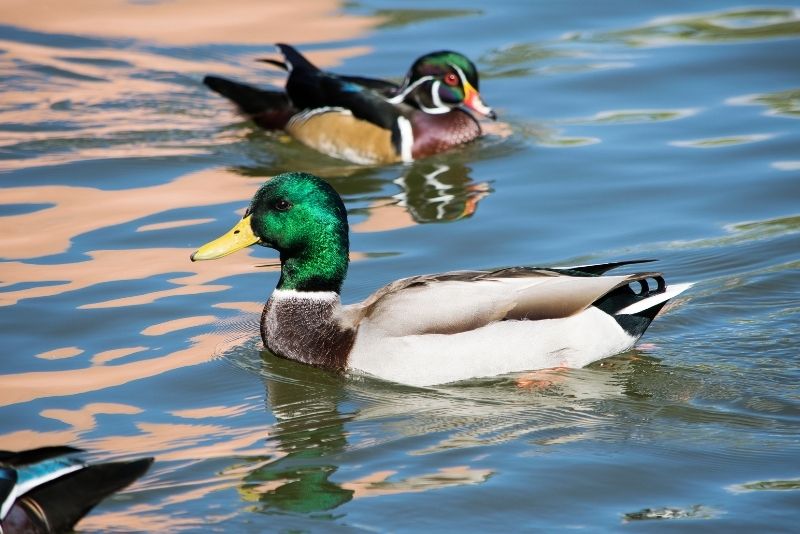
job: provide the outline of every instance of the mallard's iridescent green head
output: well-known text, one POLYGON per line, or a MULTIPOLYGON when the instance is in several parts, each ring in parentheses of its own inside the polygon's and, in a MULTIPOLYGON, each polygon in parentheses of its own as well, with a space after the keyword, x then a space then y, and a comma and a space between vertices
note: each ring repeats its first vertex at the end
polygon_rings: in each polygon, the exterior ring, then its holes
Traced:
POLYGON ((291 172, 279 175, 264 184, 255 195, 242 220, 228 233, 198 249, 191 257, 192 261, 218 258, 256 243, 276 249, 280 254, 282 270, 278 288, 302 291, 332 291, 339 292, 347 271, 349 246, 347 217, 344 205, 340 197, 328 183, 313 175, 300 172, 291 172))
POLYGON ((471 61, 461 54, 451 51, 439 51, 427 54, 417 59, 411 68, 400 91, 401 95, 410 95, 423 111, 430 113, 444 113, 462 104, 475 111, 492 119, 496 118, 494 111, 483 102, 478 91, 479 81, 477 69, 471 61))

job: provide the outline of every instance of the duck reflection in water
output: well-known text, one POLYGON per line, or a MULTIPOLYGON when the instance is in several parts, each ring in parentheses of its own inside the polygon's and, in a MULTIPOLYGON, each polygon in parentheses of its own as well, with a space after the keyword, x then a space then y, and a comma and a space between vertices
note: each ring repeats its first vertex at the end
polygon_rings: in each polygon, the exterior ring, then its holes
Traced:
MULTIPOLYGON (((381 169, 339 165, 333 167, 312 163, 306 167, 311 171, 324 176, 348 202, 361 198, 368 199, 369 204, 364 208, 355 208, 353 212, 365 214, 366 219, 351 225, 354 232, 371 232, 386 231, 420 224, 448 222, 470 217, 476 212, 479 202, 493 192, 488 181, 477 182, 472 179, 470 167, 450 157, 446 158, 435 158, 405 166, 381 169)), ((280 159, 276 163, 263 166, 235 168, 236 172, 248 176, 266 178, 280 173, 280 159)))
POLYGON ((458 486, 481 484, 493 474, 493 470, 461 466, 442 467, 432 472, 405 477, 397 476, 395 471, 377 471, 358 478, 348 478, 340 472, 337 477, 342 481, 330 480, 346 462, 345 455, 356 454, 360 447, 358 443, 348 443, 352 431, 346 428, 348 424, 364 420, 383 419, 389 414, 396 416, 405 413, 406 402, 391 404, 388 414, 380 407, 373 415, 361 394, 378 401, 398 398, 407 387, 389 383, 367 381, 362 390, 344 376, 277 357, 265 350, 262 354, 262 374, 265 378, 267 408, 277 419, 267 439, 268 448, 280 451, 282 456, 266 458, 243 478, 239 488, 242 499, 254 503, 254 511, 266 513, 285 513, 306 514, 325 519, 328 512, 354 499, 394 494, 413 493, 458 486), (374 399, 376 384, 385 395, 387 399, 374 399))
POLYGON ((394 181, 403 191, 393 196, 398 201, 397 205, 407 209, 414 221, 418 223, 441 222, 452 221, 471 216, 476 210, 479 201, 488 196, 491 190, 487 182, 474 183, 469 177, 469 169, 465 166, 458 164, 447 165, 443 164, 425 164, 416 166, 394 181))
POLYGON ((276 417, 267 440, 267 448, 279 454, 259 459, 238 485, 241 498, 253 504, 253 512, 303 514, 319 519, 333 518, 329 512, 355 499, 395 494, 413 493, 467 485, 480 485, 495 473, 492 468, 465 465, 445 466, 431 472, 403 477, 392 471, 379 471, 348 478, 347 471, 361 463, 355 459, 368 441, 371 448, 382 447, 380 442, 422 437, 415 457, 451 452, 461 448, 471 449, 524 437, 534 449, 596 438, 597 433, 628 439, 617 427, 617 410, 625 411, 626 399, 653 395, 665 378, 657 360, 634 350, 586 369, 549 373, 546 381, 530 373, 519 373, 457 385, 421 389, 365 378, 355 379, 280 358, 264 350, 257 371, 265 379, 266 409, 276 417), (355 429, 382 420, 380 438, 365 436, 355 429), (435 444, 424 436, 441 435, 435 444), (614 399, 622 401, 615 407, 614 399))
POLYGON ((257 468, 244 477, 240 492, 244 500, 258 502, 258 511, 278 510, 297 513, 311 513, 331 510, 353 499, 354 491, 329 480, 339 467, 332 460, 346 448, 345 423, 352 419, 353 415, 339 412, 339 406, 345 397, 340 377, 292 361, 281 359, 264 350, 264 369, 266 390, 267 408, 277 419, 268 438, 270 445, 283 452, 285 456, 257 468))

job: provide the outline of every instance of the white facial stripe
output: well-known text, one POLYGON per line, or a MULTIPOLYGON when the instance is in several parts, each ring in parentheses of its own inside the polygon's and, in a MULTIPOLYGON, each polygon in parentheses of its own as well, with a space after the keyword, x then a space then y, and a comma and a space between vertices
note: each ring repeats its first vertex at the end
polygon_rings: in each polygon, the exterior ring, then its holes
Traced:
POLYGON ((425 113, 432 114, 442 114, 451 111, 451 108, 445 105, 441 100, 438 93, 441 83, 437 80, 432 84, 431 93, 431 97, 436 107, 430 108, 425 106, 421 103, 419 104, 421 108, 425 113))
POLYGON ((464 86, 467 82, 466 76, 465 75, 463 71, 458 66, 451 63, 449 63, 450 66, 454 68, 457 72, 461 80, 462 86, 464 86))
POLYGON ((400 116, 397 120, 398 127, 401 139, 401 158, 403 162, 409 162, 413 161, 412 149, 414 140, 413 137, 413 132, 411 124, 405 117, 400 116))
POLYGON ((392 104, 398 104, 403 102, 410 92, 411 92, 418 86, 426 81, 433 79, 431 76, 426 76, 421 78, 412 84, 407 87, 399 94, 391 98, 385 100, 392 104))
POLYGON ((420 107, 425 113, 430 114, 443 114, 448 112, 452 110, 451 109, 447 107, 439 108, 431 108, 427 107, 420 103, 420 107))
POLYGON ((431 93, 432 99, 437 109, 438 108, 446 107, 441 100, 439 94, 439 90, 441 86, 441 81, 440 83, 438 80, 433 83, 431 93))
MULTIPOLYGON (((492 112, 491 108, 483 104, 480 98, 476 98, 472 103, 476 111, 483 114, 488 116, 492 112)), ((454 64, 450 64, 458 73, 461 79, 462 85, 465 87, 468 82, 464 73, 461 68, 454 64)))

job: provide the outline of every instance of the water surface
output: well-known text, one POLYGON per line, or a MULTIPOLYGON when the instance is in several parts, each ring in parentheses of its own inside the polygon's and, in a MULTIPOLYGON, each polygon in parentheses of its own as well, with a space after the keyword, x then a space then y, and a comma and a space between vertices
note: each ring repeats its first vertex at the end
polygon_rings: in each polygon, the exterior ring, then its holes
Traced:
POLYGON ((800 517, 800 254, 800 5, 711 2, 494 2, 312 2, 303 8, 235 0, 221 12, 215 2, 111 2, 96 10, 65 6, 36 11, 15 0, 0 7, 0 318, 3 352, 0 368, 0 447, 10 449, 66 442, 87 449, 98 459, 154 455, 158 461, 141 482, 100 506, 78 526, 85 531, 327 531, 663 530, 664 526, 720 531, 793 531, 800 517), (635 350, 582 369, 522 373, 425 389, 331 374, 263 353, 256 331, 261 306, 278 279, 275 252, 259 247, 214 262, 190 263, 188 253, 229 228, 264 179, 293 168, 326 176, 345 199, 351 220, 353 260, 342 298, 355 302, 393 279, 415 273, 521 264, 551 265, 653 257, 671 282, 697 282, 654 323, 635 350), (259 132, 199 82, 209 72, 267 85, 282 82, 279 74, 253 60, 269 54, 274 41, 294 42, 326 69, 400 79, 414 58, 432 49, 451 48, 473 57, 481 72, 481 92, 502 118, 479 143, 409 165, 360 167, 315 154, 285 137, 259 132))

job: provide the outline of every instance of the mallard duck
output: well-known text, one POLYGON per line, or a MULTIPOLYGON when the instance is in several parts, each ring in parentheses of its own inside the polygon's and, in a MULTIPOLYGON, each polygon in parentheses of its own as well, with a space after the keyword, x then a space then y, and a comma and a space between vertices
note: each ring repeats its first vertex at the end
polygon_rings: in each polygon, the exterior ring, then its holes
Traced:
POLYGON ((243 218, 227 233, 191 254, 192 261, 216 259, 256 243, 279 251, 282 271, 277 285, 261 315, 261 335, 266 348, 281 357, 338 370, 358 370, 386 380, 423 386, 518 371, 558 367, 579 367, 631 348, 667 301, 687 288, 688 284, 667 286, 662 275, 655 272, 600 276, 614 267, 651 260, 628 261, 567 268, 514 267, 492 270, 461 271, 409 277, 392 282, 358 304, 342 305, 339 293, 348 268, 348 225, 345 207, 339 195, 323 180, 307 173, 291 172, 276 176, 259 188, 243 218))
POLYGON ((263 60, 289 71, 285 91, 268 91, 216 76, 206 76, 203 81, 209 88, 233 101, 242 113, 264 128, 270 130, 284 130, 297 140, 327 155, 361 164, 377 164, 403 161, 408 162, 472 141, 481 135, 480 124, 462 106, 492 119, 496 118, 494 111, 483 102, 478 91, 478 74, 475 65, 463 55, 450 51, 439 51, 424 55, 414 62, 401 85, 382 80, 357 76, 338 75, 320 70, 295 49, 287 44, 276 44, 286 61, 263 60))
POLYGON ((7 534, 22 533, 30 534, 64 532, 72 531, 75 524, 104 498, 128 485, 144 474, 153 462, 153 458, 143 458, 131 461, 88 464, 76 456, 82 450, 67 446, 54 446, 16 452, 0 451, 0 524, 0 532, 7 534))

